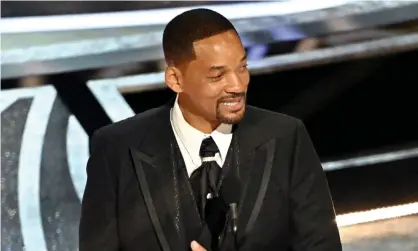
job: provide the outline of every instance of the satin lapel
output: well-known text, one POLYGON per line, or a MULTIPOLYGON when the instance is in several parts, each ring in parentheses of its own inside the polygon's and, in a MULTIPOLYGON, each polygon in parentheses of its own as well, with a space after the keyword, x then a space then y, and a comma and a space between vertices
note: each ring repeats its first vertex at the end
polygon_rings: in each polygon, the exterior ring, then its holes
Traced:
POLYGON ((275 148, 275 139, 263 138, 262 134, 257 126, 256 121, 249 113, 239 126, 237 127, 236 132, 238 143, 238 167, 242 176, 243 183, 242 194, 239 206, 238 233, 238 238, 243 242, 246 236, 253 226, 259 214, 266 191, 269 183, 275 148))
POLYGON ((171 194, 172 189, 171 182, 165 177, 167 176, 155 167, 152 162, 148 162, 148 157, 143 155, 143 153, 131 149, 131 153, 140 187, 152 222, 163 251, 177 250, 172 247, 176 246, 176 243, 172 243, 168 237, 173 236, 178 234, 175 228, 171 211, 171 208, 174 208, 174 203, 170 203, 172 197, 173 199, 175 194, 171 194))
POLYGON ((170 150, 173 146, 174 137, 169 119, 170 113, 170 108, 168 107, 158 114, 155 119, 156 123, 150 125, 146 135, 139 146, 131 148, 130 151, 140 188, 154 228, 163 251, 172 251, 181 250, 183 245, 180 239, 182 229, 179 228, 178 194, 174 184, 174 178, 175 166, 172 161, 173 157, 170 153, 170 150))
POLYGON ((246 197, 243 202, 246 207, 247 208, 243 208, 249 211, 242 214, 248 217, 248 221, 246 217, 242 221, 243 227, 246 221, 245 231, 244 234, 248 234, 251 230, 254 224, 258 217, 268 186, 270 180, 271 172, 273 162, 275 147, 276 139, 271 139, 266 143, 260 146, 256 152, 254 161, 250 170, 250 177, 249 184, 252 184, 247 189, 247 193, 246 197), (250 210, 252 212, 249 214, 250 210))

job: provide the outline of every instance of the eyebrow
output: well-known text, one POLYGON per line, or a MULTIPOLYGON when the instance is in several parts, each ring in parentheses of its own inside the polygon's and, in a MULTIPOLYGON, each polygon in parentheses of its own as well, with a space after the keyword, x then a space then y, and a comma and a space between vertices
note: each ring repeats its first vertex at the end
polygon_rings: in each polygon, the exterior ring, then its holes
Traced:
POLYGON ((210 71, 220 71, 225 69, 227 67, 225 66, 211 66, 209 70, 210 71))
POLYGON ((240 59, 241 62, 247 60, 247 54, 245 51, 245 53, 241 60, 240 59))
MULTIPOLYGON (((226 66, 211 66, 209 70, 210 71, 218 71, 225 70, 226 68, 226 66)), ((245 55, 241 58, 240 62, 242 62, 246 60, 247 58, 247 53, 245 53, 245 55)))

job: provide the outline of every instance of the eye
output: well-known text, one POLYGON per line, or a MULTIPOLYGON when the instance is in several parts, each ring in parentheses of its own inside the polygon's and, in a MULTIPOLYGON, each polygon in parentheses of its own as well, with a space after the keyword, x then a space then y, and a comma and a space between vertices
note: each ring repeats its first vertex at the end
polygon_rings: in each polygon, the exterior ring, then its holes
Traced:
POLYGON ((248 64, 244 64, 246 65, 241 66, 239 70, 242 71, 243 71, 247 70, 248 64))
POLYGON ((216 76, 210 77, 209 76, 209 80, 213 82, 216 82, 222 79, 223 75, 224 74, 221 74, 216 76))

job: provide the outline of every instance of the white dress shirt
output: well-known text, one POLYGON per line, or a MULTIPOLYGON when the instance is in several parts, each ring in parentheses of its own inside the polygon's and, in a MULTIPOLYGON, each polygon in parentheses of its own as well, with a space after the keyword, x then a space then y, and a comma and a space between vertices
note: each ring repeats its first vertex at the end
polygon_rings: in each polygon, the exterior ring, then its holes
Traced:
POLYGON ((202 161, 199 153, 202 141, 207 137, 211 136, 218 147, 219 151, 215 156, 216 161, 220 167, 222 167, 232 140, 232 125, 222 124, 210 134, 205 134, 191 126, 185 119, 179 106, 177 97, 174 105, 171 111, 170 118, 172 127, 178 144, 186 166, 189 177, 195 169, 201 166, 202 161))

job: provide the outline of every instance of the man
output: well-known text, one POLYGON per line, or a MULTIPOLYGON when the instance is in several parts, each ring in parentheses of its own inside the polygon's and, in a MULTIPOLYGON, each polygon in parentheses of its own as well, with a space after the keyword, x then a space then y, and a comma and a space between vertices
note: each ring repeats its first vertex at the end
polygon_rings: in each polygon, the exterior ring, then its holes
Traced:
POLYGON ((166 85, 177 94, 176 99, 168 104, 98 130, 92 138, 92 153, 87 166, 88 178, 83 200, 80 227, 80 251, 123 251, 239 250, 340 251, 341 246, 334 210, 325 175, 306 130, 300 120, 284 115, 248 106, 245 101, 249 78, 245 50, 233 25, 225 18, 216 12, 205 9, 195 9, 177 16, 166 26, 163 37, 163 45, 167 66, 165 77, 166 85))

